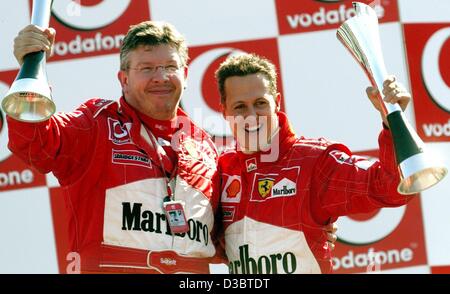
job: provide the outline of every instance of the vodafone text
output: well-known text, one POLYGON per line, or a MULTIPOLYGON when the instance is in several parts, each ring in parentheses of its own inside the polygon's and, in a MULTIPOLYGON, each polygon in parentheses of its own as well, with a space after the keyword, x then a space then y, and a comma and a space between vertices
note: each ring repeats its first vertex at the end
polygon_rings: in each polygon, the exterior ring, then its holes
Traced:
MULTIPOLYGON (((307 13, 303 13, 291 15, 287 15, 286 17, 289 24, 292 29, 297 29, 299 26, 305 28, 312 26, 322 26, 336 24, 344 22, 345 20, 354 16, 355 12, 354 8, 350 7, 346 7, 343 3, 338 9, 325 11, 327 10, 323 7, 320 7, 318 11, 311 14, 307 13)), ((380 5, 376 5, 375 8, 378 17, 381 18, 384 16, 384 8, 380 5)))
POLYGON ((115 49, 119 49, 123 40, 124 36, 121 34, 113 36, 106 35, 102 35, 99 31, 93 38, 86 38, 82 39, 81 35, 77 35, 74 39, 67 42, 62 41, 55 43, 54 50, 54 54, 58 56, 65 56, 69 54, 76 55, 84 53, 98 52, 105 51, 110 51, 115 49))
POLYGON ((407 248, 375 251, 374 248, 369 248, 367 252, 360 253, 358 254, 354 254, 353 250, 349 250, 347 254, 340 258, 333 257, 333 269, 337 270, 341 268, 347 269, 358 268, 365 268, 369 269, 373 264, 378 265, 379 269, 383 265, 406 263, 412 261, 414 254, 413 249, 406 247, 407 248))
POLYGON ((20 172, 14 170, 3 173, 0 173, 0 187, 4 187, 17 185, 24 184, 28 184, 32 183, 34 179, 34 175, 32 171, 30 169, 26 169, 20 172))
POLYGON ((444 136, 446 137, 450 137, 450 120, 445 124, 434 123, 427 124, 423 124, 423 130, 426 136, 429 137, 440 137, 444 136))

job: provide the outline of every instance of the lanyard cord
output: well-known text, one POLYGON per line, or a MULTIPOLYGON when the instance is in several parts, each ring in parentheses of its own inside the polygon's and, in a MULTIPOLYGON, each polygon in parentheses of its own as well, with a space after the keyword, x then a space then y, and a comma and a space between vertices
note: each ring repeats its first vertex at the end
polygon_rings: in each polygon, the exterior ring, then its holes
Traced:
MULTIPOLYGON (((157 141, 155 137, 152 132, 143 125, 143 126, 148 134, 152 144, 154 145, 158 159, 160 163, 160 168, 162 172, 167 191, 167 195, 164 199, 164 202, 170 201, 175 199, 174 195, 170 186, 170 183, 176 175, 177 171, 177 165, 178 164, 174 163, 174 167, 169 178, 167 175, 163 160, 162 155, 159 151, 161 150, 165 153, 164 149, 163 148, 157 141)), ((169 156, 166 155, 168 154, 164 154, 168 159, 169 160, 170 160, 169 156)))

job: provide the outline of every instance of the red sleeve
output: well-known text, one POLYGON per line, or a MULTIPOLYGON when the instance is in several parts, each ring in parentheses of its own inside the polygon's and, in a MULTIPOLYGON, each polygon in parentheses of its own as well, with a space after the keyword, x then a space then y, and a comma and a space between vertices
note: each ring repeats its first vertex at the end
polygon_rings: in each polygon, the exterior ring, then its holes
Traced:
POLYGON ((58 113, 54 115, 47 121, 36 123, 28 123, 15 120, 7 116, 9 139, 8 148, 26 163, 43 173, 53 172, 62 185, 73 182, 80 177, 87 167, 93 154, 96 137, 96 130, 92 114, 89 108, 84 103, 76 111, 68 113, 58 113))
POLYGON ((329 146, 317 161, 312 181, 312 200, 314 217, 321 223, 327 223, 334 220, 338 217, 355 213, 369 212, 382 207, 394 207, 406 204, 412 197, 399 194, 397 188, 400 179, 395 157, 391 134, 384 128, 379 137, 379 161, 372 162, 363 157, 353 155, 348 148, 340 144, 333 144, 329 146))
POLYGON ((214 241, 215 246, 216 250, 216 254, 214 258, 210 263, 223 263, 228 264, 228 262, 225 251, 225 247, 224 228, 222 218, 223 220, 223 214, 221 206, 220 198, 221 178, 220 164, 218 164, 218 168, 213 178, 213 186, 212 203, 214 203, 214 207, 216 208, 214 212, 214 226, 213 230, 211 234, 214 241))

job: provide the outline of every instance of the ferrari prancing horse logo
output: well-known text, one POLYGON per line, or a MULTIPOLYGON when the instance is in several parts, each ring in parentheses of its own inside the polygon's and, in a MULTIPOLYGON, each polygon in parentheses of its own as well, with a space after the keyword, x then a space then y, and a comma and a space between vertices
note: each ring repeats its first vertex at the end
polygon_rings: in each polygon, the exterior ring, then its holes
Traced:
POLYGON ((258 191, 261 197, 265 198, 265 197, 269 195, 272 190, 272 186, 273 186, 275 180, 271 178, 263 178, 258 180, 258 191))

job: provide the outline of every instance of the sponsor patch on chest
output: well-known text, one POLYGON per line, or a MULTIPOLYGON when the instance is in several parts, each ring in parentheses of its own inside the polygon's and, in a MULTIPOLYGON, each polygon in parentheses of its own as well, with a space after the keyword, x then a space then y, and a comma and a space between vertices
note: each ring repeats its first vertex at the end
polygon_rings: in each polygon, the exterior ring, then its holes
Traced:
POLYGON ((222 217, 223 215, 222 221, 227 222, 231 222, 234 220, 236 207, 234 206, 222 206, 222 217))
POLYGON ((300 171, 300 166, 293 166, 295 167, 283 168, 277 173, 261 174, 263 173, 255 173, 252 186, 251 195, 250 201, 260 202, 265 201, 269 199, 283 197, 288 197, 296 195, 297 191, 297 184, 300 171))
POLYGON ((131 131, 131 123, 126 123, 122 124, 117 120, 113 119, 109 117, 108 120, 109 136, 109 140, 111 140, 114 144, 119 145, 127 144, 131 142, 130 129, 131 131))
POLYGON ((121 145, 131 143, 131 138, 130 133, 131 127, 131 123, 126 123, 122 124, 121 122, 115 119, 108 117, 108 122, 109 138, 113 143, 117 145, 121 145))
POLYGON ((136 150, 112 150, 112 162, 115 164, 131 165, 140 166, 148 168, 152 168, 151 160, 147 157, 147 155, 143 153, 136 150))
POLYGON ((241 183, 241 177, 236 175, 231 175, 223 174, 222 177, 224 183, 222 187, 221 200, 221 202, 228 203, 239 203, 241 199, 242 186, 241 183))

